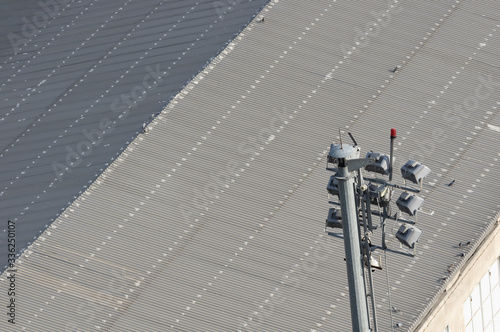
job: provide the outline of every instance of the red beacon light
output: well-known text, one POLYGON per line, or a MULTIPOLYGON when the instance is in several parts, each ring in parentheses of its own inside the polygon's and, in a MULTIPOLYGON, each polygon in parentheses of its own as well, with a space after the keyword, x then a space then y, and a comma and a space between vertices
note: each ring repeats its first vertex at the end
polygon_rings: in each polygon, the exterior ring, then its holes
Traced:
POLYGON ((396 129, 392 128, 391 131, 391 138, 396 138, 397 137, 396 134, 396 129))

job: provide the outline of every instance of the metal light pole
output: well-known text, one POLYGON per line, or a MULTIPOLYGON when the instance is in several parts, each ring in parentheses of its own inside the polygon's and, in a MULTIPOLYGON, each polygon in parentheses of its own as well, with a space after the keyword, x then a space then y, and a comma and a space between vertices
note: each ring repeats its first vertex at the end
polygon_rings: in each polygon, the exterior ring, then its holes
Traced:
POLYGON ((330 152, 330 156, 338 161, 337 176, 342 219, 345 251, 347 267, 350 304, 353 331, 360 332, 370 332, 369 316, 366 299, 366 291, 364 277, 364 264, 360 246, 359 226, 355 201, 354 188, 354 171, 365 164, 374 160, 366 159, 348 159, 351 157, 359 155, 359 150, 348 145, 341 145, 330 152))
MULTIPOLYGON (((373 284, 371 273, 373 269, 382 269, 381 265, 371 254, 371 236, 374 229, 372 222, 372 214, 382 215, 382 249, 387 250, 385 229, 386 221, 390 213, 390 204, 393 188, 401 189, 405 191, 396 202, 399 210, 415 217, 424 199, 407 193, 421 191, 406 186, 406 179, 421 185, 422 179, 430 173, 430 169, 413 160, 408 161, 401 169, 402 176, 405 180, 405 187, 391 183, 393 174, 394 160, 394 142, 396 138, 396 130, 391 128, 391 135, 390 156, 370 151, 365 158, 359 158, 360 149, 350 133, 354 146, 342 144, 342 138, 340 134, 340 144, 331 144, 330 151, 327 158, 326 170, 336 172, 334 176, 330 177, 327 188, 329 195, 338 195, 339 203, 330 201, 331 204, 340 205, 341 218, 338 214, 339 210, 335 208, 330 208, 325 227, 342 228, 348 277, 352 330, 358 332, 378 332, 373 284), (377 178, 364 177, 361 171, 362 167, 366 171, 389 176, 389 181, 377 178), (371 306, 373 317, 373 331, 370 327, 370 313, 368 309, 367 286, 370 290, 371 306), (364 234, 363 238, 360 237, 360 229, 358 213, 362 214, 364 234), (365 281, 365 263, 368 268, 368 287, 365 281), (378 212, 371 209, 371 204, 375 204, 379 207, 378 212), (337 164, 337 167, 330 167, 330 164, 337 164), (380 213, 380 207, 383 207, 383 213, 380 213), (369 181, 368 186, 363 182, 369 181)), ((395 235, 401 244, 414 249, 422 231, 414 227, 401 226, 395 235)), ((398 218, 396 213, 395 219, 401 222, 415 224, 415 222, 398 218)))
POLYGON ((339 194, 343 224, 344 243, 347 267, 351 315, 353 327, 353 331, 368 332, 370 329, 369 324, 368 311, 366 303, 366 294, 364 278, 363 258, 361 254, 358 220, 356 211, 353 186, 354 185, 353 176, 348 170, 345 159, 340 159, 339 162, 338 172, 339 194))

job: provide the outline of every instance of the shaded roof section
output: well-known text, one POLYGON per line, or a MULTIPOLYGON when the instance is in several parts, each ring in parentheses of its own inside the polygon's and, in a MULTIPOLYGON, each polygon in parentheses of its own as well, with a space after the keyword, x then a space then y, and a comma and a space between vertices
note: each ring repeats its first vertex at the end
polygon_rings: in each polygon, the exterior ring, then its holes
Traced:
POLYGON ((3 63, 7 58, 15 53, 16 40, 16 36, 21 37, 18 39, 24 39, 22 30, 25 23, 24 18, 32 18, 35 13, 41 10, 40 5, 35 2, 31 1, 3 0, 0 4, 0 58, 3 63), (13 39, 14 45, 11 42, 13 39))
MULTIPOLYGON (((17 249, 21 250, 42 232, 116 157, 142 129, 143 124, 151 121, 151 115, 159 112, 176 93, 237 35, 267 1, 237 1, 233 7, 224 2, 182 0, 178 1, 107 1, 94 0, 90 1, 61 1, 49 8, 28 6, 25 11, 15 12, 20 24, 13 24, 9 36, 15 47, 9 44, 11 54, 3 57, 0 88, 2 107, 0 118, 0 207, 5 219, 15 220, 18 224, 17 249), (36 22, 39 29, 30 32, 27 27, 36 22)), ((5 241, 4 224, 0 233, 0 244, 5 241)), ((3 49, 2 54, 10 50, 3 49)))
POLYGON ((500 188, 493 182, 500 177, 499 124, 497 91, 500 74, 497 64, 500 40, 500 7, 496 2, 420 1, 363 2, 273 1, 259 15, 266 23, 251 23, 204 71, 192 80, 162 112, 89 187, 17 261, 20 309, 16 328, 31 330, 74 328, 83 330, 132 331, 147 329, 153 331, 269 331, 349 331, 351 327, 342 237, 324 233, 324 222, 329 206, 325 188, 330 174, 324 169, 326 153, 339 128, 351 131, 363 150, 388 152, 390 128, 398 128, 396 170, 413 156, 432 169, 422 188, 426 201, 417 221, 423 232, 415 257, 408 256, 393 236, 399 225, 389 224, 389 249, 386 254, 379 251, 385 269, 373 276, 380 331, 390 331, 392 323, 403 323, 403 330, 412 330, 446 284, 449 276, 471 255, 498 216, 500 188), (371 28, 361 40, 355 36, 367 26, 371 28), (457 247, 462 240, 473 244, 465 248, 457 247), (402 311, 392 314, 389 303, 402 311))

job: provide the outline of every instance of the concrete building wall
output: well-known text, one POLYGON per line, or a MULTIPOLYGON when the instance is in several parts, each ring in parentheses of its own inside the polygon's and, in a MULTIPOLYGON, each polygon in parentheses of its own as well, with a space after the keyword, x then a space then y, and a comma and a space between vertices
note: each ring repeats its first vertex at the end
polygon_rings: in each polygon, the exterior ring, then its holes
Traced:
POLYGON ((498 221, 495 226, 471 258, 467 264, 463 266, 460 272, 450 282, 445 292, 435 306, 424 319, 416 331, 421 332, 441 332, 449 325, 449 332, 458 332, 465 331, 465 324, 463 314, 463 305, 475 287, 488 270, 500 256, 500 227, 498 221))

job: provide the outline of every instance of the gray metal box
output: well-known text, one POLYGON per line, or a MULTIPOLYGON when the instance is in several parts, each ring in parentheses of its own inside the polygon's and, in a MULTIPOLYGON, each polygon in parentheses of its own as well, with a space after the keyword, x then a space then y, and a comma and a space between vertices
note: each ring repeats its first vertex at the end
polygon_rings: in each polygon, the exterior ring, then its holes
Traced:
POLYGON ((424 201, 425 200, 421 197, 414 195, 410 194, 407 192, 403 192, 396 202, 397 205, 400 210, 410 215, 410 216, 414 216, 419 208, 420 208, 424 201))
POLYGON ((401 173, 403 178, 417 184, 432 171, 426 166, 425 166, 420 163, 413 160, 409 160, 408 162, 401 167, 401 173))
POLYGON ((423 232, 419 229, 415 227, 406 225, 402 225, 396 233, 396 236, 399 241, 403 244, 410 248, 413 248, 415 244, 419 239, 422 233, 423 232))
POLYGON ((384 175, 388 175, 389 174, 389 170, 390 164, 389 156, 371 151, 367 153, 366 158, 375 158, 375 162, 366 166, 365 165, 365 170, 373 172, 384 175))

